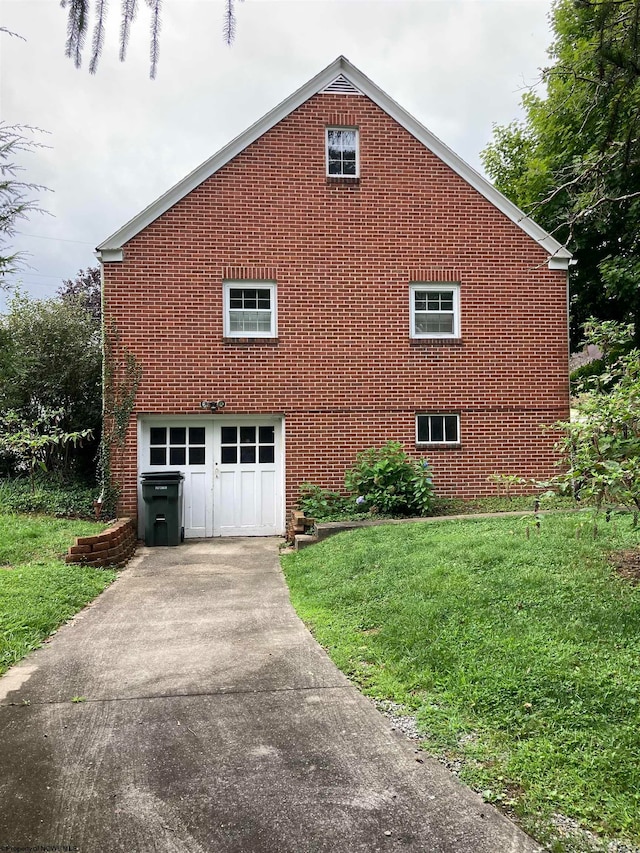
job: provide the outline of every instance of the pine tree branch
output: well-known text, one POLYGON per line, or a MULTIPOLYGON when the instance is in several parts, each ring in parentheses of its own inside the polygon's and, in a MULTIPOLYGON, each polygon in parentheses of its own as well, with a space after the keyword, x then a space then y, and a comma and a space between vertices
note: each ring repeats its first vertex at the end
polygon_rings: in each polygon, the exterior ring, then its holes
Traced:
POLYGON ((150 75, 151 79, 155 79, 157 71, 157 67, 159 55, 159 36, 161 23, 160 16, 161 0, 146 0, 152 11, 151 26, 150 55, 150 75))
POLYGON ((120 50, 119 57, 121 62, 125 62, 129 39, 131 26, 135 19, 138 7, 137 0, 122 0, 122 16, 120 32, 120 50))
POLYGON ((96 73, 98 62, 103 49, 105 29, 104 23, 106 15, 108 0, 97 0, 97 17, 93 33, 92 46, 92 53, 89 67, 89 71, 92 75, 96 73))

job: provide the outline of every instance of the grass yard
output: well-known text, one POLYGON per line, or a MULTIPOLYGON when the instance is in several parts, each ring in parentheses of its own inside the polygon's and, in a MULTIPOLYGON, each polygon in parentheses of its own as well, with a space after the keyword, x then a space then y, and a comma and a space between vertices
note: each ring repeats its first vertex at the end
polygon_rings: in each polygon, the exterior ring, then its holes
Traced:
POLYGON ((104 529, 106 525, 83 521, 58 519, 44 516, 27 516, 2 513, 0 517, 0 674, 35 648, 60 625, 98 595, 115 578, 116 572, 65 564, 60 558, 78 535, 89 535, 104 529))
POLYGON ((430 754, 461 762, 460 777, 491 801, 515 812, 525 828, 555 851, 590 849, 585 841, 562 839, 554 828, 553 814, 568 816, 605 839, 624 838, 640 844, 640 588, 619 577, 606 559, 609 552, 640 545, 640 528, 633 530, 631 516, 615 516, 611 523, 600 522, 596 539, 589 519, 574 514, 544 517, 539 534, 528 520, 510 518, 385 526, 344 533, 297 554, 284 555, 283 565, 295 607, 340 668, 369 696, 394 701, 416 716, 430 754))

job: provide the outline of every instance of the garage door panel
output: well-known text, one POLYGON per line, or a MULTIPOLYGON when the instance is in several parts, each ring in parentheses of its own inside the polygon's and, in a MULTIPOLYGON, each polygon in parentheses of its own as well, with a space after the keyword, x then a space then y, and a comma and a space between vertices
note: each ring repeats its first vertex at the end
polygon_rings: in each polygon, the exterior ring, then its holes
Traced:
POLYGON ((276 488, 276 484, 275 471, 262 471, 260 479, 260 513, 262 524, 269 527, 276 525, 276 504, 275 500, 276 488))
POLYGON ((244 419, 236 421, 226 417, 214 427, 214 463, 219 474, 214 481, 214 535, 274 535, 282 532, 282 465, 281 422, 262 419, 244 419), (228 509, 231 504, 233 512, 228 509))
POLYGON ((236 475, 234 471, 224 471, 220 470, 217 475, 217 481, 219 485, 219 500, 215 500, 214 512, 221 528, 233 528, 235 524, 236 490, 236 475))
MULTIPOLYGON (((162 418, 142 418, 139 423, 138 469, 140 474, 149 471, 158 473, 179 471, 183 476, 183 499, 181 524, 184 528, 185 539, 213 536, 212 492, 213 423, 203 423, 202 419, 162 418)), ((144 534, 145 507, 140 489, 139 496, 139 507, 140 533, 144 534)))
POLYGON ((185 507, 185 535, 191 537, 206 536, 207 498, 207 477, 205 471, 187 472, 185 487, 185 501, 189 501, 185 507))
POLYGON ((238 516, 239 526, 243 528, 256 526, 256 489, 258 478, 254 470, 240 470, 239 475, 239 511, 238 516))

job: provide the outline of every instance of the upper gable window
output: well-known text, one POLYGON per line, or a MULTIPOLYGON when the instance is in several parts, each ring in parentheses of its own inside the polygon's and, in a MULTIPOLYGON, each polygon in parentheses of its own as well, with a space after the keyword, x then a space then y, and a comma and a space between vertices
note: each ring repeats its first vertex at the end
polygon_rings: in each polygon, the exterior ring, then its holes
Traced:
POLYGON ((328 177, 338 177, 357 178, 359 174, 358 130, 354 128, 327 128, 326 135, 327 173, 328 177))
POLYGON ((224 302, 225 306, 224 329, 225 337, 276 337, 276 288, 274 283, 241 281, 243 282, 226 282, 224 286, 224 302))
POLYGON ((459 284, 417 284, 411 286, 411 336, 415 338, 456 338, 460 336, 459 284))

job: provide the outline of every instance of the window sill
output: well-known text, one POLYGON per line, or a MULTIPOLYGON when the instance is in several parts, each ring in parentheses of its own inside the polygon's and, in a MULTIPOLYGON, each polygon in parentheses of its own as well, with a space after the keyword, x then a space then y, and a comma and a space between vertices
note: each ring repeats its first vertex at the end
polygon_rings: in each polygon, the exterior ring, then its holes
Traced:
POLYGON ((463 338, 412 338, 409 339, 410 346, 423 347, 436 346, 463 347, 463 338))
POLYGON ((462 446, 460 442, 455 443, 416 443, 415 447, 417 451, 422 451, 429 450, 427 451, 440 450, 461 450, 462 446))
POLYGON ((341 186, 358 187, 360 183, 360 177, 334 176, 336 177, 326 176, 326 182, 328 186, 341 186))
POLYGON ((243 346, 250 345, 250 346, 257 345, 278 346, 279 342, 279 337, 223 337, 222 339, 223 345, 227 345, 232 346, 239 345, 243 346))

